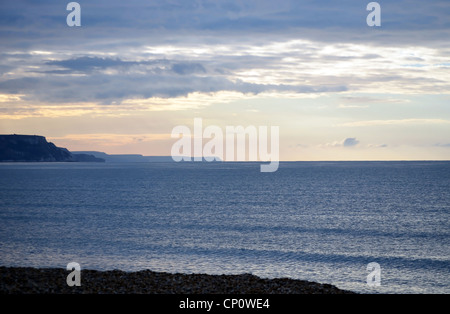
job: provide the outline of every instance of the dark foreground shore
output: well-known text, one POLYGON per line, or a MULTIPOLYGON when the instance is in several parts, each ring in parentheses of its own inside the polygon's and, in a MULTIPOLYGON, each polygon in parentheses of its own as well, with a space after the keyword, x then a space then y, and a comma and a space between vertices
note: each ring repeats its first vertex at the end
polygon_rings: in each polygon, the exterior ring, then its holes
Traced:
POLYGON ((236 275, 177 274, 160 273, 147 270, 138 272, 82 270, 80 287, 68 287, 66 279, 70 272, 64 269, 34 268, 0 267, 0 294, 7 294, 352 294, 353 292, 342 290, 331 285, 284 278, 280 279, 263 279, 250 274, 236 275))

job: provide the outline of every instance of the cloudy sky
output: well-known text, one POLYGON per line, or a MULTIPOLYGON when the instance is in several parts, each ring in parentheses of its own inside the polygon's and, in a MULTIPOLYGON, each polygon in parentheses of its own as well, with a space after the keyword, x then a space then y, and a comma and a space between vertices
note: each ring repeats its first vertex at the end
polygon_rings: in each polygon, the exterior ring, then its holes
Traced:
POLYGON ((0 1, 0 134, 38 134, 69 150, 96 150, 111 153, 135 153, 147 155, 169 155, 174 141, 170 135, 176 125, 192 126, 195 118, 202 118, 204 126, 280 126, 280 160, 371 160, 450 159, 450 0, 401 0, 377 1, 381 6, 381 27, 369 27, 366 22, 368 1, 354 0, 160 0, 81 0, 81 27, 69 27, 66 22, 68 1, 47 0, 33 1, 0 1))

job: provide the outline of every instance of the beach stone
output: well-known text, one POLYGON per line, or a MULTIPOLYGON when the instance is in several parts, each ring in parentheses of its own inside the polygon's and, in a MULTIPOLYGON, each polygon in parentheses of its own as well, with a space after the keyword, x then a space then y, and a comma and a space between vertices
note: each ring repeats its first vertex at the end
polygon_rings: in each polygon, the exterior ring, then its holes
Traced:
POLYGON ((353 292, 339 289, 335 286, 286 278, 274 279, 263 279, 251 274, 229 275, 181 274, 160 273, 147 270, 136 272, 126 272, 118 270, 108 271, 82 270, 82 287, 69 287, 66 283, 66 277, 68 273, 65 269, 45 268, 41 269, 12 267, 0 267, 0 294, 43 294, 47 293, 58 294, 353 294, 353 292))

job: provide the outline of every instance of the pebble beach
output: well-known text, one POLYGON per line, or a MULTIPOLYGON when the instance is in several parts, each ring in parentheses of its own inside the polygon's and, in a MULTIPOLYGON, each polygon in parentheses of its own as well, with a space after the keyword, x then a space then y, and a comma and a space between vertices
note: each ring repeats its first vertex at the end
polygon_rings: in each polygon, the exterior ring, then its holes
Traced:
POLYGON ((46 268, 0 267, 0 294, 198 294, 326 294, 353 294, 353 292, 339 289, 332 285, 285 278, 275 279, 264 279, 250 274, 228 275, 184 274, 174 274, 158 272, 147 270, 135 272, 126 272, 118 270, 107 271, 81 270, 81 286, 68 287, 66 279, 70 272, 64 269, 46 268))

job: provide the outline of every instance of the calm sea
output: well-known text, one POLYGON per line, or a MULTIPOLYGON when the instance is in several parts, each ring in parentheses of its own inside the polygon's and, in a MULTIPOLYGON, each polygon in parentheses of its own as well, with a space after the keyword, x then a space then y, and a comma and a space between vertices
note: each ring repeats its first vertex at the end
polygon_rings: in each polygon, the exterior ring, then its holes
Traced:
POLYGON ((277 173, 261 173, 257 163, 118 163, 114 164, 68 163, 0 163, 0 266, 66 267, 69 262, 77 262, 85 269, 136 271, 146 269, 169 272, 224 274, 251 273, 264 278, 288 277, 333 284, 341 288, 366 293, 450 293, 450 162, 298 162, 281 164, 277 173), (377 262, 381 268, 381 287, 367 286, 367 264, 377 262))

